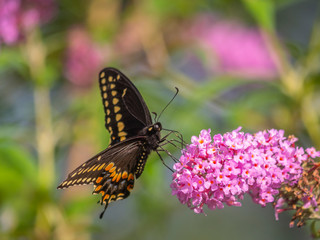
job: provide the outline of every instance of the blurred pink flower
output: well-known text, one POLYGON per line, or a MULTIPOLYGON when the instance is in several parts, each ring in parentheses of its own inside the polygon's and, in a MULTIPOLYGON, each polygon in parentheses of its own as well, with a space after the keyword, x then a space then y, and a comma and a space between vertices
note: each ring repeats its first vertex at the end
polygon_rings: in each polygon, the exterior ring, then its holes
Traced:
POLYGON ((87 32, 83 29, 79 28, 75 28, 70 31, 68 38, 68 46, 65 67, 65 74, 68 80, 77 85, 82 86, 87 86, 92 82, 97 79, 97 73, 101 70, 103 61, 103 57, 100 50, 95 46, 87 32))
POLYGON ((206 15, 197 18, 191 28, 191 34, 207 51, 210 57, 214 56, 218 63, 214 70, 224 73, 233 74, 249 78, 271 78, 276 76, 277 72, 274 60, 265 40, 262 35, 259 29, 246 27, 238 23, 229 21, 218 20, 206 15))
POLYGON ((0 0, 0 40, 6 44, 10 45, 14 44, 20 40, 23 36, 25 31, 39 24, 43 24, 50 20, 53 16, 55 11, 55 4, 53 0, 0 0))

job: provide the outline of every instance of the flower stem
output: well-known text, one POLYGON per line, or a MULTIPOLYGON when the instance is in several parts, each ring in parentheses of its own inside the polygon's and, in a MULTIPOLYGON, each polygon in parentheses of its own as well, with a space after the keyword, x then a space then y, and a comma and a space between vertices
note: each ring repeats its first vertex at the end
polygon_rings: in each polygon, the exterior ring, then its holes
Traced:
POLYGON ((24 51, 30 72, 31 79, 34 83, 34 98, 36 138, 39 166, 39 178, 40 186, 49 189, 52 187, 54 180, 54 139, 51 115, 50 88, 48 82, 45 78, 46 66, 46 48, 42 41, 40 33, 38 29, 34 29, 26 34, 27 37, 24 51))

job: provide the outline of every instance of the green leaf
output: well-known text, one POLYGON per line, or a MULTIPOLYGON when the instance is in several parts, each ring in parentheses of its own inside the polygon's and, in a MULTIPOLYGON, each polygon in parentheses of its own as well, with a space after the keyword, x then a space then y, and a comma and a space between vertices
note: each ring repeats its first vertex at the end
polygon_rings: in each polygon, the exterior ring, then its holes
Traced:
POLYGON ((1 200, 7 199, 11 197, 16 195, 20 190, 26 186, 26 183, 30 188, 30 185, 35 185, 37 180, 36 177, 37 176, 35 163, 34 159, 30 156, 28 152, 21 147, 13 143, 3 142, 3 140, 0 144, 0 184, 1 200))
POLYGON ((272 31, 275 29, 275 7, 273 1, 269 0, 243 0, 243 2, 248 11, 249 11, 256 21, 262 28, 267 30, 272 31))

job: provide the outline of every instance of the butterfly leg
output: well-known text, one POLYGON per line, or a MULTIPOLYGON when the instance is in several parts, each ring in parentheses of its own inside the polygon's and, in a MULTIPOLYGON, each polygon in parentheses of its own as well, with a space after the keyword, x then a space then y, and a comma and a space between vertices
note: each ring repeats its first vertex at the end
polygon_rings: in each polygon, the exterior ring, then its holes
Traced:
MULTIPOLYGON (((174 172, 164 161, 162 157, 158 151, 157 149, 156 152, 158 155, 160 159, 164 165, 165 166, 171 171, 174 172)), ((162 148, 161 150, 163 150, 162 148)))
POLYGON ((182 149, 181 147, 176 145, 176 143, 180 143, 178 140, 174 139, 169 139, 171 140, 165 139, 162 144, 158 145, 160 146, 161 146, 161 147, 166 145, 169 144, 170 144, 180 150, 182 150, 182 149))
POLYGON ((186 144, 186 142, 185 142, 181 133, 177 131, 168 129, 163 129, 161 130, 168 131, 170 132, 165 136, 162 138, 160 142, 165 140, 169 135, 174 134, 180 141, 179 143, 181 144, 181 148, 184 148, 186 144))

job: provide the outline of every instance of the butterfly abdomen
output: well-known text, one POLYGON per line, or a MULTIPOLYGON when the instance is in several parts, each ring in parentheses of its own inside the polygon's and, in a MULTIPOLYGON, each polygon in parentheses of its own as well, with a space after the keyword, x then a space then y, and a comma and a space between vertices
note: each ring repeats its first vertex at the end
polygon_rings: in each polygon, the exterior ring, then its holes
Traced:
POLYGON ((138 159, 137 163, 135 167, 135 174, 136 178, 139 178, 143 171, 148 157, 150 153, 150 150, 144 147, 143 146, 143 150, 140 155, 138 159))

